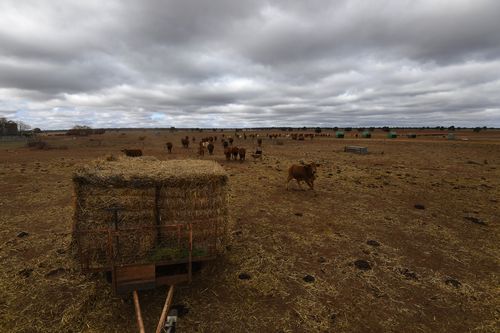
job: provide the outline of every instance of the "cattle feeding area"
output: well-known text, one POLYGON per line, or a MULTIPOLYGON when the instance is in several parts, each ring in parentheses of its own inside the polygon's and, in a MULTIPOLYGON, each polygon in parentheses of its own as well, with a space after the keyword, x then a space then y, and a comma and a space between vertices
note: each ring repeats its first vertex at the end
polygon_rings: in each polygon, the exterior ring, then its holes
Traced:
MULTIPOLYGON (((148 163, 200 160, 218 162, 229 176, 228 218, 231 223, 230 242, 225 245, 224 254, 201 267, 190 284, 176 286, 173 305, 179 312, 178 331, 185 332, 494 332, 499 330, 500 274, 499 202, 500 198, 500 131, 455 131, 455 140, 425 131, 412 130, 417 138, 408 138, 404 129, 397 129, 397 138, 388 138, 386 132, 375 130, 369 138, 356 138, 347 132, 341 137, 332 131, 302 140, 285 136, 267 137, 277 131, 248 131, 238 137, 233 131, 211 132, 152 130, 106 131, 98 144, 89 137, 58 136, 53 133, 40 135, 50 149, 31 149, 18 142, 0 142, 0 332, 136 332, 133 299, 115 296, 103 273, 83 274, 72 247, 74 205, 73 174, 97 159, 110 163, 145 163, 144 172, 148 173, 148 163), (289 166, 318 163, 313 190, 286 185, 289 166), (263 154, 256 160, 226 160, 221 134, 235 139, 230 147, 244 148, 250 156, 261 146, 263 154), (198 155, 198 143, 203 137, 218 135, 212 155, 198 155), (343 152, 346 145, 368 147, 367 155, 343 152), (120 151, 125 148, 141 148, 144 157, 127 157, 120 151), (172 153, 166 151, 165 142, 173 142, 172 153)), ((156 325, 165 296, 165 287, 144 292, 141 301, 146 328, 150 330, 156 325)), ((129 203, 139 210, 143 199, 129 203)), ((189 197, 183 211, 190 215, 189 197)))
MULTIPOLYGON (((75 191, 73 238, 83 270, 88 272, 111 271, 114 277, 117 273, 115 266, 147 266, 150 271, 160 270, 159 262, 181 264, 213 257, 224 252, 228 236, 227 192, 226 187, 228 176, 222 167, 214 161, 194 160, 180 160, 160 161, 153 157, 135 158, 108 158, 94 161, 78 169, 73 176, 75 191), (190 231, 189 237, 181 237, 181 231, 190 231), (195 243, 194 254, 191 248, 195 243)), ((124 283, 123 291, 133 286, 134 282, 124 283)), ((115 290, 121 287, 113 281, 115 290)))

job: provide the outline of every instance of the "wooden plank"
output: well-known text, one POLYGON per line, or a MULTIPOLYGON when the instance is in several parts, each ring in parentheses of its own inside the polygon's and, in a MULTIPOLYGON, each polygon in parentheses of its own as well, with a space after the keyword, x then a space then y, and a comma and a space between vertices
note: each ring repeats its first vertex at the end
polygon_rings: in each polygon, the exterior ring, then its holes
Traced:
POLYGON ((166 300, 161 314, 160 319, 157 326, 156 333, 161 333, 168 311, 171 305, 173 299, 174 285, 171 285, 167 294, 166 300))
POLYGON ((114 281, 116 285, 116 293, 121 294, 129 292, 135 290, 140 290, 153 289, 156 287, 155 276, 156 272, 154 263, 150 265, 138 265, 121 267, 117 266, 115 268, 115 274, 114 281))
POLYGON ((135 290, 134 289, 133 294, 134 306, 135 308, 137 323, 139 330, 140 333, 145 333, 145 330, 142 317, 138 295, 137 291, 135 290))
POLYGON ((116 280, 118 284, 124 283, 145 282, 150 282, 155 280, 155 274, 156 270, 154 264, 149 264, 145 265, 123 266, 124 267, 116 266, 116 280))
POLYGON ((189 274, 179 274, 175 275, 171 275, 159 276, 156 280, 156 286, 168 285, 172 285, 185 282, 189 282, 189 274))

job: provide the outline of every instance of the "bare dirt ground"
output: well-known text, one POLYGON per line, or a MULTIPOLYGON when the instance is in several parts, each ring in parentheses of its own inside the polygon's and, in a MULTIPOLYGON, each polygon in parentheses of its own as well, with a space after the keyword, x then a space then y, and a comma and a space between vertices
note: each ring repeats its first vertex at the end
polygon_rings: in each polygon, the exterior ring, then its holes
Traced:
MULTIPOLYGON (((457 140, 448 140, 440 136, 429 137, 385 139, 385 133, 376 131, 373 139, 358 139, 350 132, 345 139, 324 138, 302 141, 283 139, 283 146, 264 138, 264 161, 226 162, 223 156, 219 133, 214 156, 203 157, 219 161, 230 174, 230 214, 233 222, 232 243, 225 256, 204 267, 190 285, 178 286, 173 302, 184 310, 178 324, 179 332, 500 332, 500 239, 499 235, 500 197, 500 131, 489 130, 478 133, 456 131, 457 140), (301 160, 321 163, 315 191, 299 190, 296 183, 290 183, 290 191, 285 190, 286 169, 301 160), (346 144, 367 146, 370 154, 360 155, 342 152, 346 144)), ((136 332, 133 304, 129 299, 116 298, 102 275, 83 276, 70 251, 72 216, 72 172, 81 164, 108 154, 118 155, 122 148, 140 148, 159 159, 196 158, 197 142, 188 149, 181 148, 180 138, 186 135, 200 138, 214 133, 151 131, 108 131, 105 135, 87 137, 43 136, 53 149, 32 150, 16 142, 0 143, 0 332, 136 332), (174 142, 174 154, 167 154, 163 146, 168 141, 174 142)), ((153 331, 159 316, 167 289, 140 293, 147 330, 153 331)), ((234 144, 254 150, 256 142, 240 139, 234 144)))

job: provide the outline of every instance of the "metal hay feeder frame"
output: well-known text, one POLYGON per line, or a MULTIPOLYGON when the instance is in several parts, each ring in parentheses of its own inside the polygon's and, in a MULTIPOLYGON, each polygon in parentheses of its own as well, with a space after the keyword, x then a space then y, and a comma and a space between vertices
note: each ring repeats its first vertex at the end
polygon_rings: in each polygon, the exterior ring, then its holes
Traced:
POLYGON ((110 274, 112 287, 115 294, 124 294, 132 292, 138 328, 141 333, 145 333, 139 301, 138 291, 154 289, 157 287, 166 285, 170 286, 156 331, 158 333, 162 331, 173 297, 174 285, 192 281, 193 263, 199 263, 215 259, 217 251, 217 237, 221 231, 215 218, 213 225, 207 224, 207 220, 194 220, 190 223, 120 228, 119 211, 124 210, 119 207, 110 207, 105 209, 113 214, 113 219, 107 228, 88 230, 77 230, 75 234, 78 246, 78 252, 81 268, 83 273, 98 272, 104 272, 110 274), (123 257, 120 253, 121 245, 132 235, 139 239, 144 235, 156 235, 155 243, 168 243, 169 247, 162 248, 171 249, 180 257, 155 257, 137 262, 128 257, 123 257), (193 253, 193 230, 208 230, 208 237, 202 238, 195 237, 196 245, 200 244, 204 251, 193 253), (86 238, 102 240, 106 245, 104 249, 100 247, 94 248, 81 246, 86 238))

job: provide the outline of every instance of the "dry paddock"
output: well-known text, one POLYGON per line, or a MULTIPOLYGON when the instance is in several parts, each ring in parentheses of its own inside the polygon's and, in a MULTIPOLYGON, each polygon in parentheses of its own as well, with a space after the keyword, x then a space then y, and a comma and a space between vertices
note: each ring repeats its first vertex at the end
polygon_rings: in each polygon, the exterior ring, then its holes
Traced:
MULTIPOLYGON (((232 243, 224 257, 202 269, 191 284, 177 287, 174 300, 182 314, 178 326, 180 332, 498 332, 500 316, 499 206, 500 194, 500 131, 487 130, 479 133, 459 132, 455 141, 439 137, 385 140, 382 131, 370 139, 355 139, 351 133, 346 139, 324 138, 302 141, 283 140, 283 146, 264 139, 264 160, 254 162, 247 152, 247 162, 226 162, 218 140, 214 156, 203 157, 218 160, 230 174, 230 215, 233 222, 232 243), (315 191, 299 191, 293 183, 289 192, 285 190, 286 168, 301 159, 320 163, 315 191), (360 155, 342 152, 345 144, 366 145, 370 154, 360 155)), ((44 136, 51 149, 31 150, 16 142, 0 142, 0 332, 136 332, 134 311, 131 300, 114 297, 102 275, 82 276, 69 250, 72 219, 72 173, 77 166, 90 160, 128 148, 142 148, 146 154, 162 159, 179 158, 196 158, 198 140, 210 133, 151 131, 108 132, 104 135, 79 138, 44 136), (181 148, 180 137, 195 134, 197 141, 188 150, 181 148), (168 140, 174 142, 174 152, 169 156, 163 146, 168 140)), ((147 329, 151 331, 157 323, 166 292, 165 288, 140 294, 147 329)), ((240 139, 235 144, 253 150, 256 142, 240 139)))

